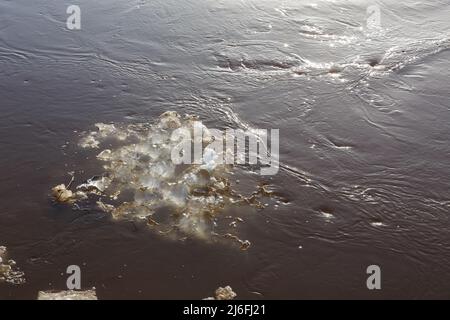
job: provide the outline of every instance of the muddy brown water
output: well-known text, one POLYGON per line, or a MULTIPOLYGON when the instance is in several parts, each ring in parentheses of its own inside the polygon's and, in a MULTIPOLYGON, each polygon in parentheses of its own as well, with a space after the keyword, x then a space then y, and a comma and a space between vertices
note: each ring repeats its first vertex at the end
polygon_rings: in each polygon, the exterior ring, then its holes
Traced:
POLYGON ((230 285, 241 299, 376 298, 450 298, 450 161, 450 115, 448 82, 450 74, 450 4, 446 1, 315 1, 311 2, 254 0, 238 1, 175 0, 153 1, 78 1, 81 11, 81 31, 66 29, 68 1, 31 1, 0 1, 0 240, 26 276, 26 283, 18 286, 0 283, 0 299, 35 299, 38 290, 65 290, 67 265, 81 266, 83 288, 96 287, 99 299, 200 299, 211 295, 218 286, 230 285), (69 206, 54 204, 49 196, 51 187, 69 180, 67 172, 74 171, 78 180, 86 179, 100 171, 95 154, 77 147, 81 132, 93 129, 94 123, 151 123, 166 110, 197 115, 211 128, 280 128, 280 171, 270 178, 248 173, 245 167, 237 168, 230 181, 249 191, 264 181, 288 200, 285 204, 272 203, 263 210, 236 206, 222 214, 239 216, 245 221, 236 227, 241 238, 251 240, 251 247, 245 251, 226 243, 210 243, 193 238, 172 241, 129 221, 113 221, 107 214, 93 210, 74 210, 69 206), (373 264, 381 266, 382 290, 371 291, 366 288, 366 267, 373 264), (376 3, 380 11, 380 28, 366 27, 366 8, 376 3))

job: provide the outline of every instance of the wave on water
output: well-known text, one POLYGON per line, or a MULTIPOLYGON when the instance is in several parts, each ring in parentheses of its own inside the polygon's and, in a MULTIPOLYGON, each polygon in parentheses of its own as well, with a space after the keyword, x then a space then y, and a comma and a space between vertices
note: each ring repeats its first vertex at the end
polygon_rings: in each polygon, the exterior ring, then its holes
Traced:
POLYGON ((311 77, 320 77, 326 75, 336 76, 341 77, 345 80, 351 81, 363 77, 377 76, 400 70, 407 66, 418 62, 430 56, 441 52, 450 49, 450 38, 443 38, 441 39, 429 39, 416 41, 403 45, 393 45, 386 49, 383 53, 377 52, 372 53, 368 52, 359 52, 351 57, 339 61, 319 62, 291 53, 287 53, 282 50, 274 50, 278 54, 272 54, 267 56, 258 51, 259 46, 242 46, 236 45, 231 47, 232 50, 222 50, 214 56, 216 60, 219 68, 227 70, 231 72, 247 72, 278 75, 282 74, 301 75, 311 77))

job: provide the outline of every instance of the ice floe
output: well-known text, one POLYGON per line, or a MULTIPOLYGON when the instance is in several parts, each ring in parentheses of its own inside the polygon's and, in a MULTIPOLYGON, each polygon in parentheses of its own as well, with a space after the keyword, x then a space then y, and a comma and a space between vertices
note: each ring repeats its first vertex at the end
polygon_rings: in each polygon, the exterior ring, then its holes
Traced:
POLYGON ((88 150, 99 149, 96 159, 103 168, 103 172, 87 180, 71 190, 63 184, 53 188, 53 195, 57 201, 73 203, 85 207, 96 208, 108 213, 115 219, 139 219, 160 234, 192 236, 203 239, 230 239, 235 242, 244 250, 250 247, 250 242, 239 238, 233 225, 225 224, 230 229, 216 232, 216 220, 227 206, 245 206, 263 208, 258 198, 272 196, 262 185, 248 198, 233 190, 230 180, 230 175, 234 169, 232 165, 222 163, 213 149, 207 148, 215 141, 211 131, 199 121, 197 117, 188 115, 182 116, 175 112, 169 111, 162 114, 154 123, 112 124, 96 124, 97 130, 85 133, 82 137, 79 146, 88 150), (201 129, 202 135, 193 135, 193 143, 200 144, 204 151, 201 161, 193 161, 194 164, 177 164, 173 161, 173 152, 180 144, 180 132, 192 133, 201 129), (173 134, 176 129, 177 135, 173 134))
POLYGON ((15 285, 19 285, 25 283, 25 279, 24 274, 17 266, 16 262, 12 259, 8 259, 7 249, 3 246, 0 246, 0 283, 4 282, 15 285))

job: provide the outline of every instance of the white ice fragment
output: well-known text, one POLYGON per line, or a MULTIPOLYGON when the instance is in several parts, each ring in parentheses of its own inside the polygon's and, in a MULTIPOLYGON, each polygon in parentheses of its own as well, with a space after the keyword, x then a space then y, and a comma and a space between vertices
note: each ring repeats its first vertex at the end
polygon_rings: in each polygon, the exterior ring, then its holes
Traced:
POLYGON ((100 160, 105 161, 109 161, 111 159, 111 155, 112 151, 108 149, 106 149, 104 150, 97 155, 97 158, 100 160))
POLYGON ((162 193, 164 201, 176 207, 177 207, 181 208, 186 206, 188 195, 189 197, 189 191, 187 186, 182 184, 177 184, 171 188, 162 190, 162 193))
POLYGON ((223 287, 225 288, 219 287, 215 292, 215 299, 218 300, 230 300, 234 299, 237 295, 232 289, 230 286, 223 287))
POLYGON ((2 264, 4 255, 6 254, 6 247, 0 246, 0 265, 2 264))
POLYGON ((219 158, 215 150, 211 149, 213 148, 205 148, 203 156, 203 165, 199 168, 207 170, 209 172, 213 171, 217 166, 218 164, 218 158, 219 158))
POLYGON ((104 192, 105 190, 109 185, 111 181, 110 179, 106 177, 94 176, 86 181, 86 182, 76 187, 78 189, 90 191, 93 189, 95 189, 101 192, 104 192))
POLYGON ((160 188, 160 180, 157 179, 150 175, 143 175, 145 176, 140 176, 139 179, 141 186, 147 189, 148 190, 154 190, 160 188))
POLYGON ((6 258, 6 247, 0 247, 0 282, 6 282, 15 285, 19 285, 25 283, 25 278, 23 272, 16 268, 16 263, 14 260, 6 258))
MULTIPOLYGON (((133 124, 124 127, 100 123, 96 124, 98 130, 87 135, 84 140, 92 139, 90 146, 97 147, 107 138, 118 138, 121 134, 124 138, 124 142, 117 145, 111 144, 97 155, 97 159, 101 160, 105 173, 93 178, 78 186, 74 198, 80 199, 77 193, 102 195, 117 200, 118 192, 122 191, 123 203, 115 203, 116 208, 112 211, 113 217, 128 217, 137 218, 146 217, 160 208, 170 207, 174 214, 161 222, 169 231, 178 226, 180 231, 190 235, 205 238, 213 236, 212 228, 217 214, 223 209, 226 202, 239 203, 239 196, 225 191, 230 184, 225 180, 228 166, 224 166, 221 160, 223 150, 217 150, 208 144, 215 141, 214 130, 209 130, 195 117, 181 118, 176 112, 168 111, 160 116, 156 124, 143 123, 133 124), (190 145, 194 140, 205 147, 201 164, 188 164, 176 165, 172 160, 172 150, 182 142, 187 138, 190 145), (178 136, 172 134, 177 129, 186 134, 178 136), (195 131, 202 134, 192 137, 195 131)), ((103 203, 96 203, 103 211, 111 210, 103 203)), ((95 206, 96 197, 90 197, 95 206)), ((235 149, 229 150, 233 154, 235 149)))
POLYGON ((84 137, 80 140, 79 145, 80 147, 85 148, 95 149, 99 147, 100 142, 96 139, 95 138, 96 134, 97 133, 93 132, 88 135, 84 137))
POLYGON ((172 178, 175 172, 175 167, 171 162, 165 161, 161 161, 163 162, 158 162, 150 167, 150 173, 155 176, 157 177, 161 177, 167 179, 172 178))
POLYGON ((103 203, 102 201, 97 201, 97 205, 99 209, 107 213, 113 212, 112 211, 116 208, 112 205, 103 203))
POLYGON ((179 221, 178 227, 184 232, 184 233, 194 235, 198 237, 198 238, 205 239, 207 238, 207 233, 208 227, 205 220, 202 216, 185 213, 185 215, 184 213, 179 221))
POLYGON ((179 114, 174 111, 168 111, 166 112, 165 112, 160 116, 160 120, 159 125, 162 129, 175 129, 181 127, 181 123, 179 114))
POLYGON ((2 246, 0 246, 0 257, 3 257, 5 255, 6 251, 6 247, 2 246))
POLYGON ((98 131, 101 137, 105 137, 110 136, 116 132, 116 127, 112 124, 96 123, 95 125, 98 129, 98 131))
POLYGON ((140 190, 136 190, 134 196, 134 200, 137 205, 141 205, 150 204, 157 200, 158 200, 158 195, 155 193, 149 190, 144 190, 138 189, 140 190))
POLYGON ((56 292, 48 291, 39 291, 37 300, 98 300, 96 294, 95 288, 91 289, 93 290, 80 291, 76 291, 72 290, 56 292))
POLYGON ((73 199, 73 195, 72 191, 68 190, 65 185, 66 184, 61 184, 52 188, 52 194, 56 200, 56 201, 61 202, 67 202, 73 199))

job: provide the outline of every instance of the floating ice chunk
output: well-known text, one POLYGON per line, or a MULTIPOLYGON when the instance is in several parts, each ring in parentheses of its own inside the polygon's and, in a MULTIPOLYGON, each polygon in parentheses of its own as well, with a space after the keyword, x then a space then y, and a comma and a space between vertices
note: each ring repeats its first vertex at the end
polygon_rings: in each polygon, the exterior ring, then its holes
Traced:
POLYGON ((230 286, 225 286, 227 287, 219 287, 215 292, 215 297, 209 297, 202 300, 230 300, 234 299, 237 295, 232 289, 230 286))
POLYGON ((113 211, 114 211, 115 207, 112 205, 103 203, 102 201, 97 201, 97 205, 99 209, 105 212, 110 213, 113 211))
POLYGON ((160 128, 165 129, 175 129, 181 127, 181 123, 179 114, 173 111, 168 111, 164 113, 160 116, 160 120, 159 124, 160 128))
POLYGON ((159 199, 159 195, 149 190, 144 189, 140 189, 135 191, 134 196, 134 201, 137 205, 152 204, 159 199))
POLYGON ((145 175, 139 177, 139 181, 142 187, 146 188, 148 190, 155 190, 159 188, 160 188, 161 181, 158 179, 157 179, 151 175, 145 175))
POLYGON ((116 127, 112 124, 96 123, 95 125, 98 129, 98 133, 103 137, 110 136, 114 133, 116 132, 116 127))
POLYGON ((25 283, 24 273, 17 268, 14 260, 10 259, 8 260, 6 256, 7 252, 6 251, 6 247, 0 247, 0 282, 6 282, 15 285, 19 285, 25 283))
POLYGON ((104 150, 97 155, 97 158, 100 160, 105 161, 109 161, 111 158, 111 152, 112 154, 111 150, 107 149, 105 150, 104 150))
POLYGON ((380 221, 374 221, 369 223, 371 224, 371 225, 375 227, 383 227, 387 226, 386 224, 380 221))
POLYGON ((238 237, 235 235, 229 233, 224 235, 225 238, 233 239, 234 240, 240 244, 240 249, 244 251, 248 249, 251 245, 251 242, 247 240, 242 240, 238 237))
POLYGON ((98 148, 100 143, 95 137, 96 137, 96 133, 94 132, 93 132, 88 135, 84 137, 80 140, 79 145, 80 147, 88 149, 88 148, 93 149, 94 149, 98 148))
POLYGON ((226 186, 224 182, 222 181, 217 181, 214 183, 214 187, 219 190, 222 190, 226 188, 226 186))
POLYGON ((151 140, 152 144, 157 146, 162 144, 167 140, 170 138, 167 135, 159 133, 156 133, 151 136, 151 140))
POLYGON ((56 292, 48 291, 39 291, 37 300, 98 300, 97 297, 96 292, 94 287, 92 290, 80 291, 76 291, 72 290, 56 292))
POLYGON ((185 183, 191 187, 205 187, 210 183, 212 178, 209 172, 210 171, 208 171, 204 169, 200 169, 200 170, 193 172, 191 172, 182 177, 181 183, 185 183))
POLYGON ((11 272, 11 267, 10 265, 1 263, 0 266, 0 282, 1 282, 6 280, 6 276, 11 272))
POLYGON ((56 200, 56 201, 61 202, 67 202, 73 200, 73 198, 74 196, 72 191, 71 191, 66 188, 65 184, 61 184, 52 188, 52 194, 56 200))
POLYGON ((111 181, 109 178, 102 176, 94 176, 86 181, 86 182, 76 187, 79 189, 87 191, 93 191, 97 190, 101 192, 105 192, 106 187, 107 189, 111 181))
MULTIPOLYGON (((102 162, 105 172, 88 180, 77 187, 77 193, 67 193, 65 198, 79 200, 82 194, 93 194, 114 200, 114 207, 102 202, 95 196, 87 198, 95 206, 106 212, 110 212, 114 218, 148 219, 158 209, 169 207, 170 211, 162 210, 160 212, 171 212, 168 216, 149 224, 165 231, 177 230, 188 235, 204 239, 214 237, 231 238, 240 243, 242 250, 247 248, 251 244, 238 238, 217 235, 214 231, 220 219, 219 213, 223 211, 226 205, 234 203, 255 206, 260 204, 256 198, 265 195, 257 193, 248 199, 232 190, 227 178, 232 166, 224 165, 221 160, 223 150, 217 150, 211 145, 224 137, 217 136, 199 121, 198 117, 188 116, 181 118, 176 112, 168 111, 161 115, 155 123, 145 123, 131 124, 124 126, 96 123, 97 131, 87 134, 80 144, 98 148, 104 141, 108 141, 107 149, 103 148, 96 158, 102 162), (203 163, 186 163, 174 164, 171 152, 186 139, 189 144, 196 142, 204 148, 203 163), (123 137, 123 143, 115 144, 110 139, 118 139, 123 137), (177 136, 172 133, 176 130, 185 134, 177 136), (192 134, 202 130, 202 135, 192 134)), ((64 191, 70 188, 62 185, 57 195, 64 191)), ((234 155, 234 149, 228 151, 234 155)))
POLYGON ((199 168, 207 170, 209 172, 213 171, 217 166, 219 164, 218 161, 219 157, 215 150, 212 149, 207 147, 204 151, 203 158, 203 165, 199 168))
POLYGON ((98 130, 90 132, 82 137, 78 144, 80 147, 94 149, 99 148, 101 142, 107 138, 113 138, 124 141, 128 136, 128 130, 122 130, 118 129, 112 124, 96 123, 95 125, 98 130))
POLYGON ((145 155, 151 158, 151 160, 155 161, 156 160, 160 157, 161 153, 159 149, 158 148, 153 146, 152 144, 140 143, 135 146, 135 152, 138 154, 145 155))
POLYGON ((208 226, 205 219, 200 215, 191 214, 187 213, 184 213, 179 221, 178 226, 180 230, 187 234, 194 235, 200 238, 204 239, 208 239, 207 229, 208 231, 208 226))
POLYGON ((178 184, 171 187, 173 188, 167 189, 163 189, 162 192, 163 198, 165 202, 179 208, 185 207, 187 202, 187 199, 189 195, 189 190, 187 186, 183 184, 178 184))
POLYGON ((154 175, 155 176, 163 178, 168 179, 173 177, 175 172, 175 167, 171 162, 167 161, 161 161, 163 162, 158 162, 150 167, 150 174, 154 175))
POLYGON ((217 300, 230 300, 234 299, 237 295, 232 289, 230 286, 223 287, 225 288, 219 287, 215 292, 216 301, 217 300))
POLYGON ((2 264, 4 255, 6 254, 6 247, 2 246, 0 246, 0 264, 2 264))

